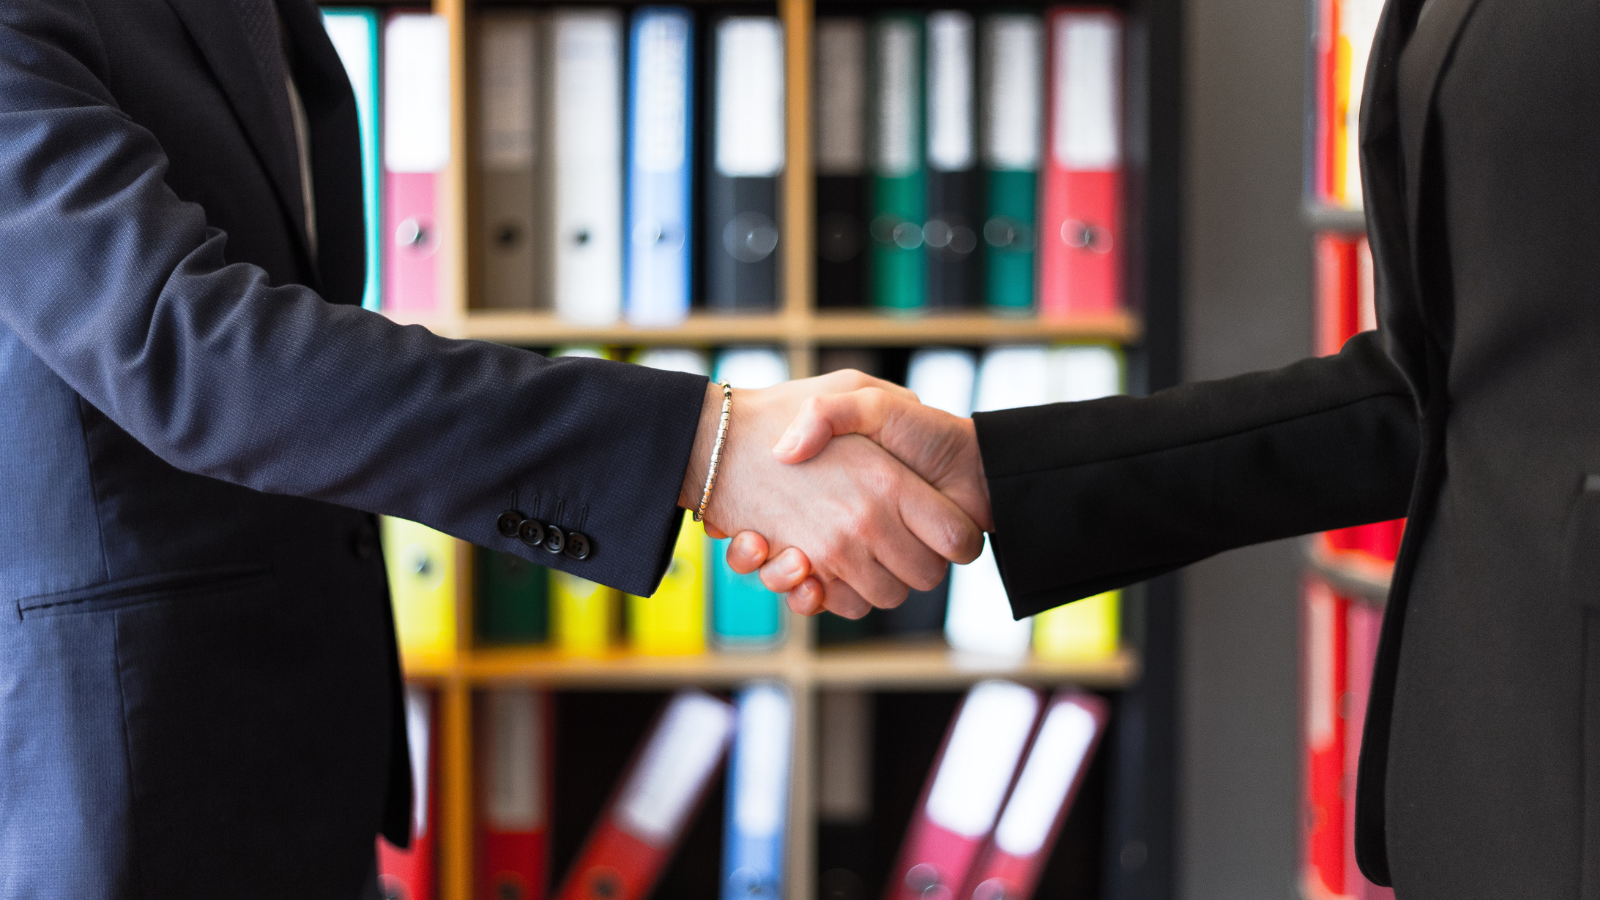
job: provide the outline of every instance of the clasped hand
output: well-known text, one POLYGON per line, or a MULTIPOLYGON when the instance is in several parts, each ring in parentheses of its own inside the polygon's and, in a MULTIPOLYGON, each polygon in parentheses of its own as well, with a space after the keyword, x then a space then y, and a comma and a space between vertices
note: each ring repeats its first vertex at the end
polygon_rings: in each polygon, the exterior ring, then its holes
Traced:
MULTIPOLYGON (((921 405, 910 390, 850 369, 757 390, 735 390, 732 416, 705 522, 714 538, 735 534, 726 555, 731 568, 743 574, 758 570, 767 589, 784 594, 793 610, 809 616, 824 610, 857 619, 874 607, 891 608, 903 602, 911 588, 930 590, 944 577, 948 562, 969 563, 982 551, 983 532, 992 529, 989 499, 973 422, 921 405)), ((679 503, 697 508, 720 417, 722 392, 710 386, 679 503)))

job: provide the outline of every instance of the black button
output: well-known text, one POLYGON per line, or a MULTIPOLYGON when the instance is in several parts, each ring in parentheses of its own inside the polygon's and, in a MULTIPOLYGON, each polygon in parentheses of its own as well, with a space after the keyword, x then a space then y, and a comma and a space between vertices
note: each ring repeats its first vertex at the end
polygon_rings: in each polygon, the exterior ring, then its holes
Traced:
POLYGON ((558 527, 554 525, 545 526, 545 532, 543 544, 544 549, 552 553, 561 553, 565 547, 567 542, 565 533, 558 527))
POLYGON ((352 551, 356 558, 363 561, 373 560, 378 554, 380 548, 378 536, 375 529, 370 525, 363 525, 355 534, 352 545, 352 551))
POLYGON ((529 518, 521 521, 516 532, 516 537, 526 545, 532 548, 539 547, 545 542, 546 530, 543 525, 536 520, 529 518))
POLYGON ((525 517, 519 510, 507 510, 499 515, 496 524, 498 532, 503 536, 509 538, 518 537, 519 529, 525 517))
POLYGON ((572 532, 566 536, 565 555, 572 559, 581 561, 587 559, 591 553, 591 543, 588 536, 580 532, 572 532))

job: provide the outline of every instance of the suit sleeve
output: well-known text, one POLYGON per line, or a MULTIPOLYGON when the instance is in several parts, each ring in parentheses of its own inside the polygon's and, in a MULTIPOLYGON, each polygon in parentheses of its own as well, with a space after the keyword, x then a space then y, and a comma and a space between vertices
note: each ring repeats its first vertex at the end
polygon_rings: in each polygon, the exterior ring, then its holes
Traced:
POLYGON ((1281 369, 1177 387, 1143 398, 1118 397, 979 414, 974 417, 994 513, 993 549, 1017 617, 1159 575, 1228 549, 1290 536, 1404 516, 1410 495, 1419 445, 1418 418, 1411 388, 1383 351, 1376 332, 1352 338, 1338 356, 1306 360, 1281 369))
POLYGON ((681 518, 677 501, 704 395, 705 379, 594 360, 556 360, 485 342, 449 340, 358 308, 329 304, 307 287, 270 284, 262 269, 226 260, 227 235, 208 225, 202 208, 179 199, 163 181, 168 160, 152 135, 120 111, 105 86, 105 58, 89 12, 76 3, 0 4, 0 256, 0 327, 8 328, 74 390, 165 461, 181 469, 263 491, 304 497, 416 520, 475 543, 532 556, 533 551, 497 533, 496 517, 515 503, 527 514, 590 535, 592 554, 582 562, 540 553, 539 561, 636 594, 651 594, 667 564, 681 518))

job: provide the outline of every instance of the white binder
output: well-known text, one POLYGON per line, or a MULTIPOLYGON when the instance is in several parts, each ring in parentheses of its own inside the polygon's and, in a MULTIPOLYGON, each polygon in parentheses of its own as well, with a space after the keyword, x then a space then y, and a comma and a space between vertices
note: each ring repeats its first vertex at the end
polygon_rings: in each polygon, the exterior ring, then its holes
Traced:
POLYGON ((548 161, 550 223, 548 241, 553 304, 560 318, 587 324, 609 324, 620 318, 622 295, 622 68, 623 25, 620 13, 609 9, 560 9, 550 15, 549 139, 552 145, 548 161))

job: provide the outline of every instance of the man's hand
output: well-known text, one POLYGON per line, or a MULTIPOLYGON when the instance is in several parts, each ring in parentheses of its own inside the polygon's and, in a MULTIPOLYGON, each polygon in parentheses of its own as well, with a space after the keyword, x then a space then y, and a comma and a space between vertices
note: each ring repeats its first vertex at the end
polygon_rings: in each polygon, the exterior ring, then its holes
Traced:
MULTIPOLYGON (((774 458, 787 464, 799 464, 820 452, 837 436, 857 434, 871 438, 954 502, 985 531, 993 529, 988 490, 972 421, 921 405, 908 390, 876 380, 847 393, 818 395, 805 400, 799 413, 772 450, 774 458)), ((800 547, 777 548, 776 556, 758 534, 741 534, 728 548, 728 562, 737 572, 760 571, 767 589, 787 594, 788 604, 798 613, 812 615, 825 608, 843 615, 863 615, 867 609, 836 593, 834 587, 816 576, 809 561, 800 547)))
MULTIPOLYGON (((824 602, 841 615, 862 616, 871 606, 892 607, 904 600, 909 586, 929 590, 944 576, 946 561, 969 562, 982 550, 981 528, 961 507, 865 437, 853 436, 807 443, 807 457, 776 459, 771 449, 809 400, 825 394, 870 390, 916 403, 908 390, 848 370, 759 390, 735 390, 731 421, 707 515, 708 531, 717 534, 750 531, 733 542, 744 551, 755 543, 780 555, 772 560, 775 574, 797 557, 806 562, 803 577, 814 577, 818 610, 824 602)), ((692 509, 698 506, 723 404, 721 388, 710 385, 690 462, 680 494, 680 505, 692 509)))

